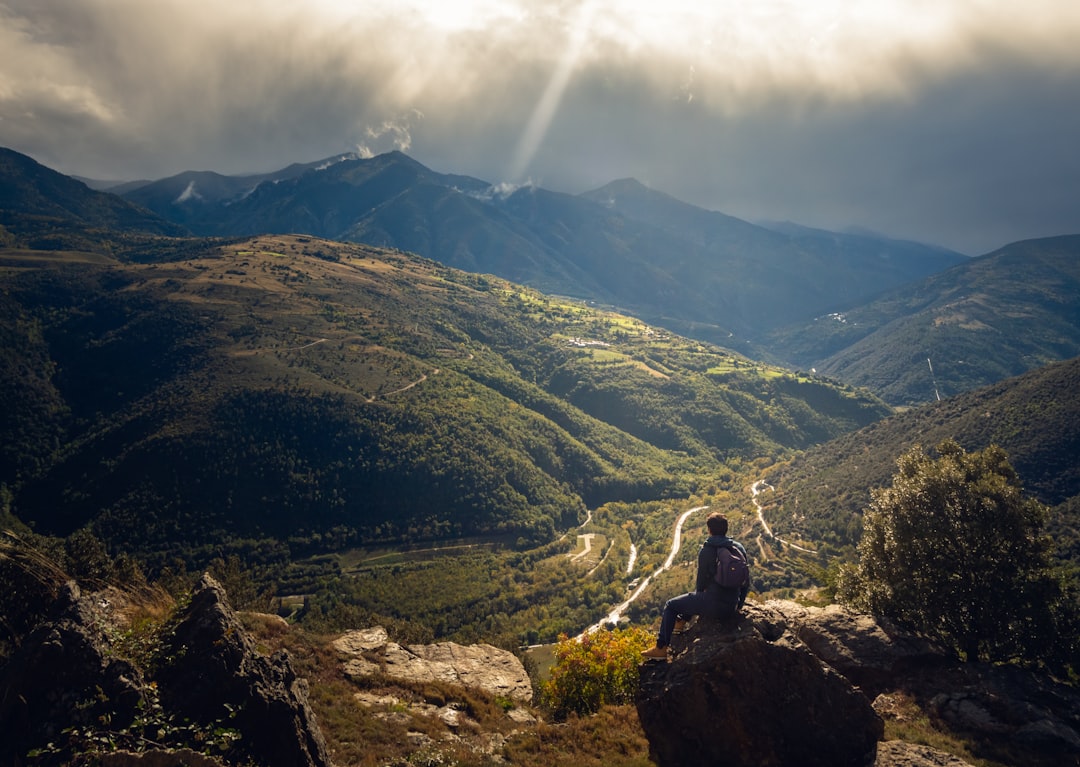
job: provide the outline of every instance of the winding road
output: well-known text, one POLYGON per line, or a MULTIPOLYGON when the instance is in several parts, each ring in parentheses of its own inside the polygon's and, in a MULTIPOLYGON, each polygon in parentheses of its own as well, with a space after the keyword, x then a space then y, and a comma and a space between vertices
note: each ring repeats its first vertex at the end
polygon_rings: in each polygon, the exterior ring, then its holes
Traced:
MULTIPOLYGON (((675 525, 671 549, 667 559, 656 571, 642 579, 636 588, 626 600, 619 604, 601 620, 585 629, 575 638, 580 639, 601 629, 608 625, 617 624, 627 609, 644 591, 653 579, 665 571, 671 568, 681 546, 682 530, 687 519, 694 513, 709 508, 708 506, 698 506, 685 511, 678 519, 675 525)), ((806 548, 775 536, 763 515, 763 507, 757 496, 765 489, 776 490, 764 480, 756 481, 751 487, 751 499, 755 508, 758 520, 768 537, 786 546, 805 553, 816 554, 815 550, 806 548)), ((636 557, 636 547, 632 547, 632 558, 628 574, 633 566, 633 562, 636 557)), ((586 550, 590 542, 586 537, 586 550)), ((590 510, 588 519, 592 519, 590 510)))
POLYGON ((755 507, 758 519, 767 536, 790 548, 806 553, 817 554, 815 550, 806 548, 775 536, 770 527, 764 518, 762 504, 759 502, 757 497, 764 487, 770 490, 776 490, 773 486, 769 485, 765 480, 761 479, 756 481, 751 487, 751 491, 752 501, 755 507))
POLYGON ((585 629, 577 638, 580 639, 603 628, 609 624, 617 624, 623 614, 635 600, 639 597, 654 578, 671 567, 681 546, 682 529, 687 519, 696 512, 709 508, 708 506, 700 506, 689 509, 678 518, 675 526, 671 550, 663 565, 650 575, 642 579, 638 586, 626 600, 618 605, 606 616, 600 621, 585 629))

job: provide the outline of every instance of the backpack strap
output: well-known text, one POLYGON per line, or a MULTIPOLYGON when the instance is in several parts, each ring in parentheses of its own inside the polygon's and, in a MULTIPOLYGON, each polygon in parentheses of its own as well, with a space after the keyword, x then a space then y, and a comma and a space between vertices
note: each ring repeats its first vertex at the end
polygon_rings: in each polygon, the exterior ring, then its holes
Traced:
POLYGON ((745 551, 739 548, 734 540, 730 538, 725 538, 723 541, 715 543, 710 543, 707 545, 711 545, 717 548, 726 548, 739 554, 749 564, 748 556, 745 551))

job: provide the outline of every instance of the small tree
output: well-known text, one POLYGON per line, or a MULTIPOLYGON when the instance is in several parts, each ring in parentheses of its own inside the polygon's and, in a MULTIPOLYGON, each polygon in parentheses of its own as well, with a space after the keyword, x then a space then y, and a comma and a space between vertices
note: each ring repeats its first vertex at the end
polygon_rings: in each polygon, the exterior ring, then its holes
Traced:
POLYGON ((1075 666, 1077 606, 1075 583, 1054 567, 1050 539, 1043 531, 1047 510, 1035 500, 1023 496, 1021 484, 1004 451, 995 445, 969 455, 953 440, 938 445, 936 461, 915 447, 900 457, 891 488, 875 489, 865 515, 858 564, 840 569, 837 597, 856 608, 888 618, 953 650, 957 656, 969 661, 1056 660, 1075 666))
POLYGON ((556 661, 549 678, 542 686, 543 699, 558 720, 573 712, 580 715, 595 713, 602 705, 627 703, 632 701, 636 692, 643 650, 653 645, 653 636, 642 628, 632 628, 624 630, 598 631, 575 639, 562 634, 555 650, 556 661))

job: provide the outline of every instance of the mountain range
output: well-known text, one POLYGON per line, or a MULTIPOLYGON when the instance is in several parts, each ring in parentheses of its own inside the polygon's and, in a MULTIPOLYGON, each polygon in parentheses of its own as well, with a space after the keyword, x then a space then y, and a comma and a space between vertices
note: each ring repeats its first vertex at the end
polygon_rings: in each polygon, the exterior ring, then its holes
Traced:
POLYGON ((249 236, 261 232, 302 233, 411 251, 467 271, 494 274, 548 293, 586 299, 639 317, 648 322, 781 364, 804 368, 870 389, 895 405, 911 405, 982 386, 1080 352, 1078 271, 1080 240, 1068 237, 1013 244, 976 259, 940 248, 863 233, 837 233, 786 223, 759 225, 688 204, 627 178, 577 196, 532 187, 502 188, 477 179, 435 172, 397 151, 369 159, 341 156, 260 176, 234 177, 192 172, 122 190, 124 197, 204 236, 249 236))
MULTIPOLYGON (((437 173, 398 151, 370 158, 342 155, 258 175, 230 176, 204 171, 113 187, 114 194, 92 191, 23 157, 21 189, 32 166, 50 188, 65 185, 64 200, 81 193, 101 205, 148 218, 136 228, 174 234, 181 230, 203 236, 234 237, 268 233, 297 233, 411 251, 465 271, 495 275, 548 293, 590 300, 684 335, 720 344, 756 359, 807 370, 871 390, 894 405, 910 406, 986 385, 1080 352, 1077 237, 1057 237, 1012 244, 973 259, 941 248, 863 233, 828 232, 788 223, 755 224, 693 206, 626 178, 578 196, 533 187, 507 188, 463 175, 437 173)), ((28 220, 6 228, 26 240, 47 211, 35 194, 14 194, 28 220)))
POLYGON ((472 275, 411 254, 291 235, 229 240, 144 242, 137 261, 52 251, 5 250, 0 314, 5 318, 0 482, 17 489, 12 503, 19 516, 43 531, 66 534, 89 523, 112 542, 159 554, 182 541, 188 553, 229 540, 315 541, 335 529, 365 540, 504 534, 542 540, 601 503, 686 495, 700 480, 723 472, 723 463, 809 447, 887 415, 888 407, 867 393, 753 362, 730 351, 653 328, 635 319, 555 298, 491 277, 472 275))
POLYGON ((0 147, 0 245, 18 245, 39 249, 59 249, 69 246, 101 249, 103 232, 112 237, 126 233, 175 236, 187 234, 186 227, 168 221, 116 195, 91 190, 81 182, 42 166, 26 155, 0 147))
POLYGON ((679 330, 693 326, 713 340, 754 337, 778 325, 859 303, 883 290, 923 277, 966 259, 945 249, 872 237, 794 229, 776 231, 684 203, 627 178, 582 195, 563 194, 538 187, 501 188, 477 179, 434 172, 398 151, 367 159, 331 158, 297 173, 296 166, 269 177, 234 178, 205 173, 186 173, 123 191, 124 197, 204 236, 247 236, 263 233, 299 233, 407 250, 468 271, 490 273, 547 292, 610 304, 653 323, 679 330))
POLYGON ((1080 234, 1015 243, 913 283, 895 289, 866 304, 807 323, 773 331, 765 345, 777 357, 797 366, 814 367, 818 373, 871 389, 893 404, 914 405, 969 391, 1080 354, 1080 234))

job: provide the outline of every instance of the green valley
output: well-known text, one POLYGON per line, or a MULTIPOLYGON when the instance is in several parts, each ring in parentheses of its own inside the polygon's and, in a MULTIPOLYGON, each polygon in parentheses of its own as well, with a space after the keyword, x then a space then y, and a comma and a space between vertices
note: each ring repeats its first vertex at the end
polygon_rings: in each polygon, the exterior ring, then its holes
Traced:
MULTIPOLYGON (((512 558, 499 568, 546 559, 536 552, 585 519, 586 508, 666 502, 668 512, 610 514, 607 539, 628 550, 627 526, 651 530, 634 538, 646 566, 649 534, 663 550, 675 507, 694 494, 724 490, 745 462, 809 447, 880 419, 889 410, 865 393, 770 366, 575 300, 556 298, 489 276, 467 274, 408 254, 294 235, 236 240, 156 240, 125 261, 42 251, 7 251, 2 254, 6 351, 3 476, 13 514, 38 532, 66 536, 85 527, 114 551, 134 555, 152 572, 203 567, 214 559, 240 558, 256 579, 286 593, 310 592, 342 568, 322 555, 360 547, 412 547, 479 536, 512 558)), ((558 631, 589 621, 620 594, 623 580, 612 576, 594 597, 580 600, 579 617, 558 620, 558 631)), ((500 582, 489 572, 474 583, 500 582)), ((451 634, 472 622, 443 626, 451 634)), ((461 558, 502 556, 486 551, 461 558)))

